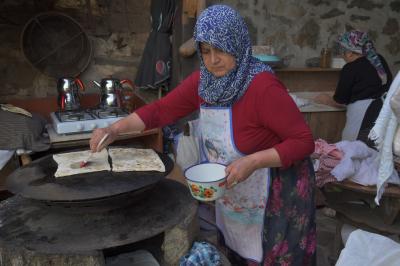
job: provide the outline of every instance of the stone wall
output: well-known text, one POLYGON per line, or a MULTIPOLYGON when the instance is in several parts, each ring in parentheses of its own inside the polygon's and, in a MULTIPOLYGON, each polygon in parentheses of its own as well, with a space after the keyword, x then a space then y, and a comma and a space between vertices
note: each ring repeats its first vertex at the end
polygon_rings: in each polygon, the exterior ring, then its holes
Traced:
POLYGON ((400 70, 400 33, 399 29, 400 19, 400 0, 389 0, 385 1, 375 0, 340 0, 336 1, 324 0, 226 0, 218 1, 212 0, 208 3, 224 3, 236 8, 245 18, 254 44, 263 45, 269 44, 273 46, 277 54, 285 59, 293 67, 305 67, 305 60, 312 57, 318 57, 323 46, 333 47, 337 35, 349 29, 357 29, 368 31, 375 44, 376 50, 385 57, 394 75, 400 70))
MULTIPOLYGON (((93 56, 90 64, 80 77, 84 82, 89 92, 93 92, 97 90, 91 81, 112 75, 113 77, 134 79, 150 28, 150 0, 2 0, 0 4, 0 102, 17 97, 24 98, 56 95, 56 79, 44 75, 31 66, 23 56, 20 46, 20 37, 25 23, 35 15, 41 12, 56 11, 69 15, 79 22, 87 32, 93 44, 93 56), (88 2, 91 8, 89 13, 88 2)), ((368 31, 373 39, 377 49, 387 60, 394 75, 400 68, 400 0, 340 0, 336 1, 322 0, 208 0, 208 5, 215 3, 225 3, 237 8, 247 21, 253 43, 260 45, 271 44, 290 67, 304 67, 306 59, 319 56, 321 49, 326 46, 333 47, 336 36, 343 31, 354 28, 368 31)))
POLYGON ((97 92, 97 88, 91 81, 111 76, 117 78, 134 80, 138 65, 151 27, 150 20, 150 0, 86 0, 5 0, 0 2, 0 81, 2 85, 0 89, 0 102, 5 101, 9 98, 18 98, 41 97, 52 95, 56 95, 56 78, 46 76, 37 70, 28 63, 22 52, 20 42, 24 26, 29 19, 42 12, 55 11, 71 16, 86 30, 93 46, 93 54, 89 65, 80 76, 89 92, 97 92))

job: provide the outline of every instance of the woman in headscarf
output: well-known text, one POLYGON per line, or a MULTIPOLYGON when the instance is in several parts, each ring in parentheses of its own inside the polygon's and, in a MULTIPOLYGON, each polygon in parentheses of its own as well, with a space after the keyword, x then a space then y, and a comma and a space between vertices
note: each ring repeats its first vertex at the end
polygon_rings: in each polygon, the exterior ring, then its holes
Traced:
POLYGON ((382 107, 383 102, 381 98, 388 90, 392 81, 392 75, 388 66, 384 58, 376 52, 373 43, 366 32, 355 30, 344 33, 339 37, 338 42, 343 58, 347 63, 341 71, 339 81, 333 99, 327 95, 320 95, 315 99, 319 102, 335 106, 347 105, 346 120, 346 124, 342 134, 342 140, 362 140, 372 147, 372 142, 368 140, 368 134, 372 127, 382 107))
POLYGON ((236 258, 234 265, 245 265, 249 263, 268 265, 283 263, 287 265, 312 265, 315 261, 315 244, 314 172, 308 156, 313 152, 314 144, 312 135, 296 105, 283 85, 272 72, 271 68, 253 57, 247 26, 239 14, 230 7, 223 5, 214 5, 202 12, 196 24, 194 36, 200 60, 200 70, 193 73, 165 97, 138 110, 107 128, 94 131, 90 144, 93 151, 104 134, 110 133, 109 143, 121 132, 161 127, 174 122, 200 108, 199 126, 201 137, 201 145, 205 160, 226 164, 227 188, 225 195, 216 201, 216 222, 231 258, 236 258), (212 156, 206 146, 211 143, 221 156, 212 156))

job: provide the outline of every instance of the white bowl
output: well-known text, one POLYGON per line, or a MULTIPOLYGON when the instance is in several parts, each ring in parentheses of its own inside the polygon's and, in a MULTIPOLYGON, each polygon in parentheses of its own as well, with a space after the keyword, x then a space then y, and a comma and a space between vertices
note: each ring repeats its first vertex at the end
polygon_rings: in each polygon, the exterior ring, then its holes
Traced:
POLYGON ((346 63, 346 62, 343 58, 339 57, 334 57, 333 59, 332 57, 331 64, 331 68, 343 68, 343 67, 346 63))
POLYGON ((197 164, 190 167, 185 170, 184 174, 190 190, 193 197, 198 200, 203 201, 211 201, 215 200, 219 198, 224 194, 226 187, 226 177, 225 170, 226 166, 221 164, 215 163, 203 163, 201 164, 197 164))

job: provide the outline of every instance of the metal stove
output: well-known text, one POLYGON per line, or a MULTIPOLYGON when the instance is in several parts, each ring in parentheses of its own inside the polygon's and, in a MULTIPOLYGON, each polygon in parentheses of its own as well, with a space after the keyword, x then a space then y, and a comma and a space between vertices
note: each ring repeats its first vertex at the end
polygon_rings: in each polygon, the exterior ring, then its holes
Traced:
POLYGON ((53 127, 57 134, 70 134, 79 133, 90 132, 97 128, 102 128, 106 127, 128 115, 129 113, 124 110, 120 108, 99 108, 95 109, 91 109, 72 111, 59 111, 50 113, 50 115, 53 127))

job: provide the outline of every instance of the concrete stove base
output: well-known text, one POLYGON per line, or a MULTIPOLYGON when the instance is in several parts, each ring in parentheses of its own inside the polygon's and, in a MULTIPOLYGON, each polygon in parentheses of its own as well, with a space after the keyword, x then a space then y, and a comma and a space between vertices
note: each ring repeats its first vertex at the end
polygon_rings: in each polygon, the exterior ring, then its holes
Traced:
POLYGON ((197 232, 197 221, 196 217, 197 203, 191 196, 187 188, 183 185, 177 182, 169 180, 163 180, 151 191, 149 196, 125 208, 99 213, 71 211, 62 207, 48 207, 43 203, 25 199, 19 196, 14 196, 0 203, 0 265, 14 266, 19 265, 83 265, 87 266, 105 265, 103 250, 131 244, 164 233, 164 240, 162 245, 163 257, 163 265, 177 265, 178 259, 188 251, 197 232))

